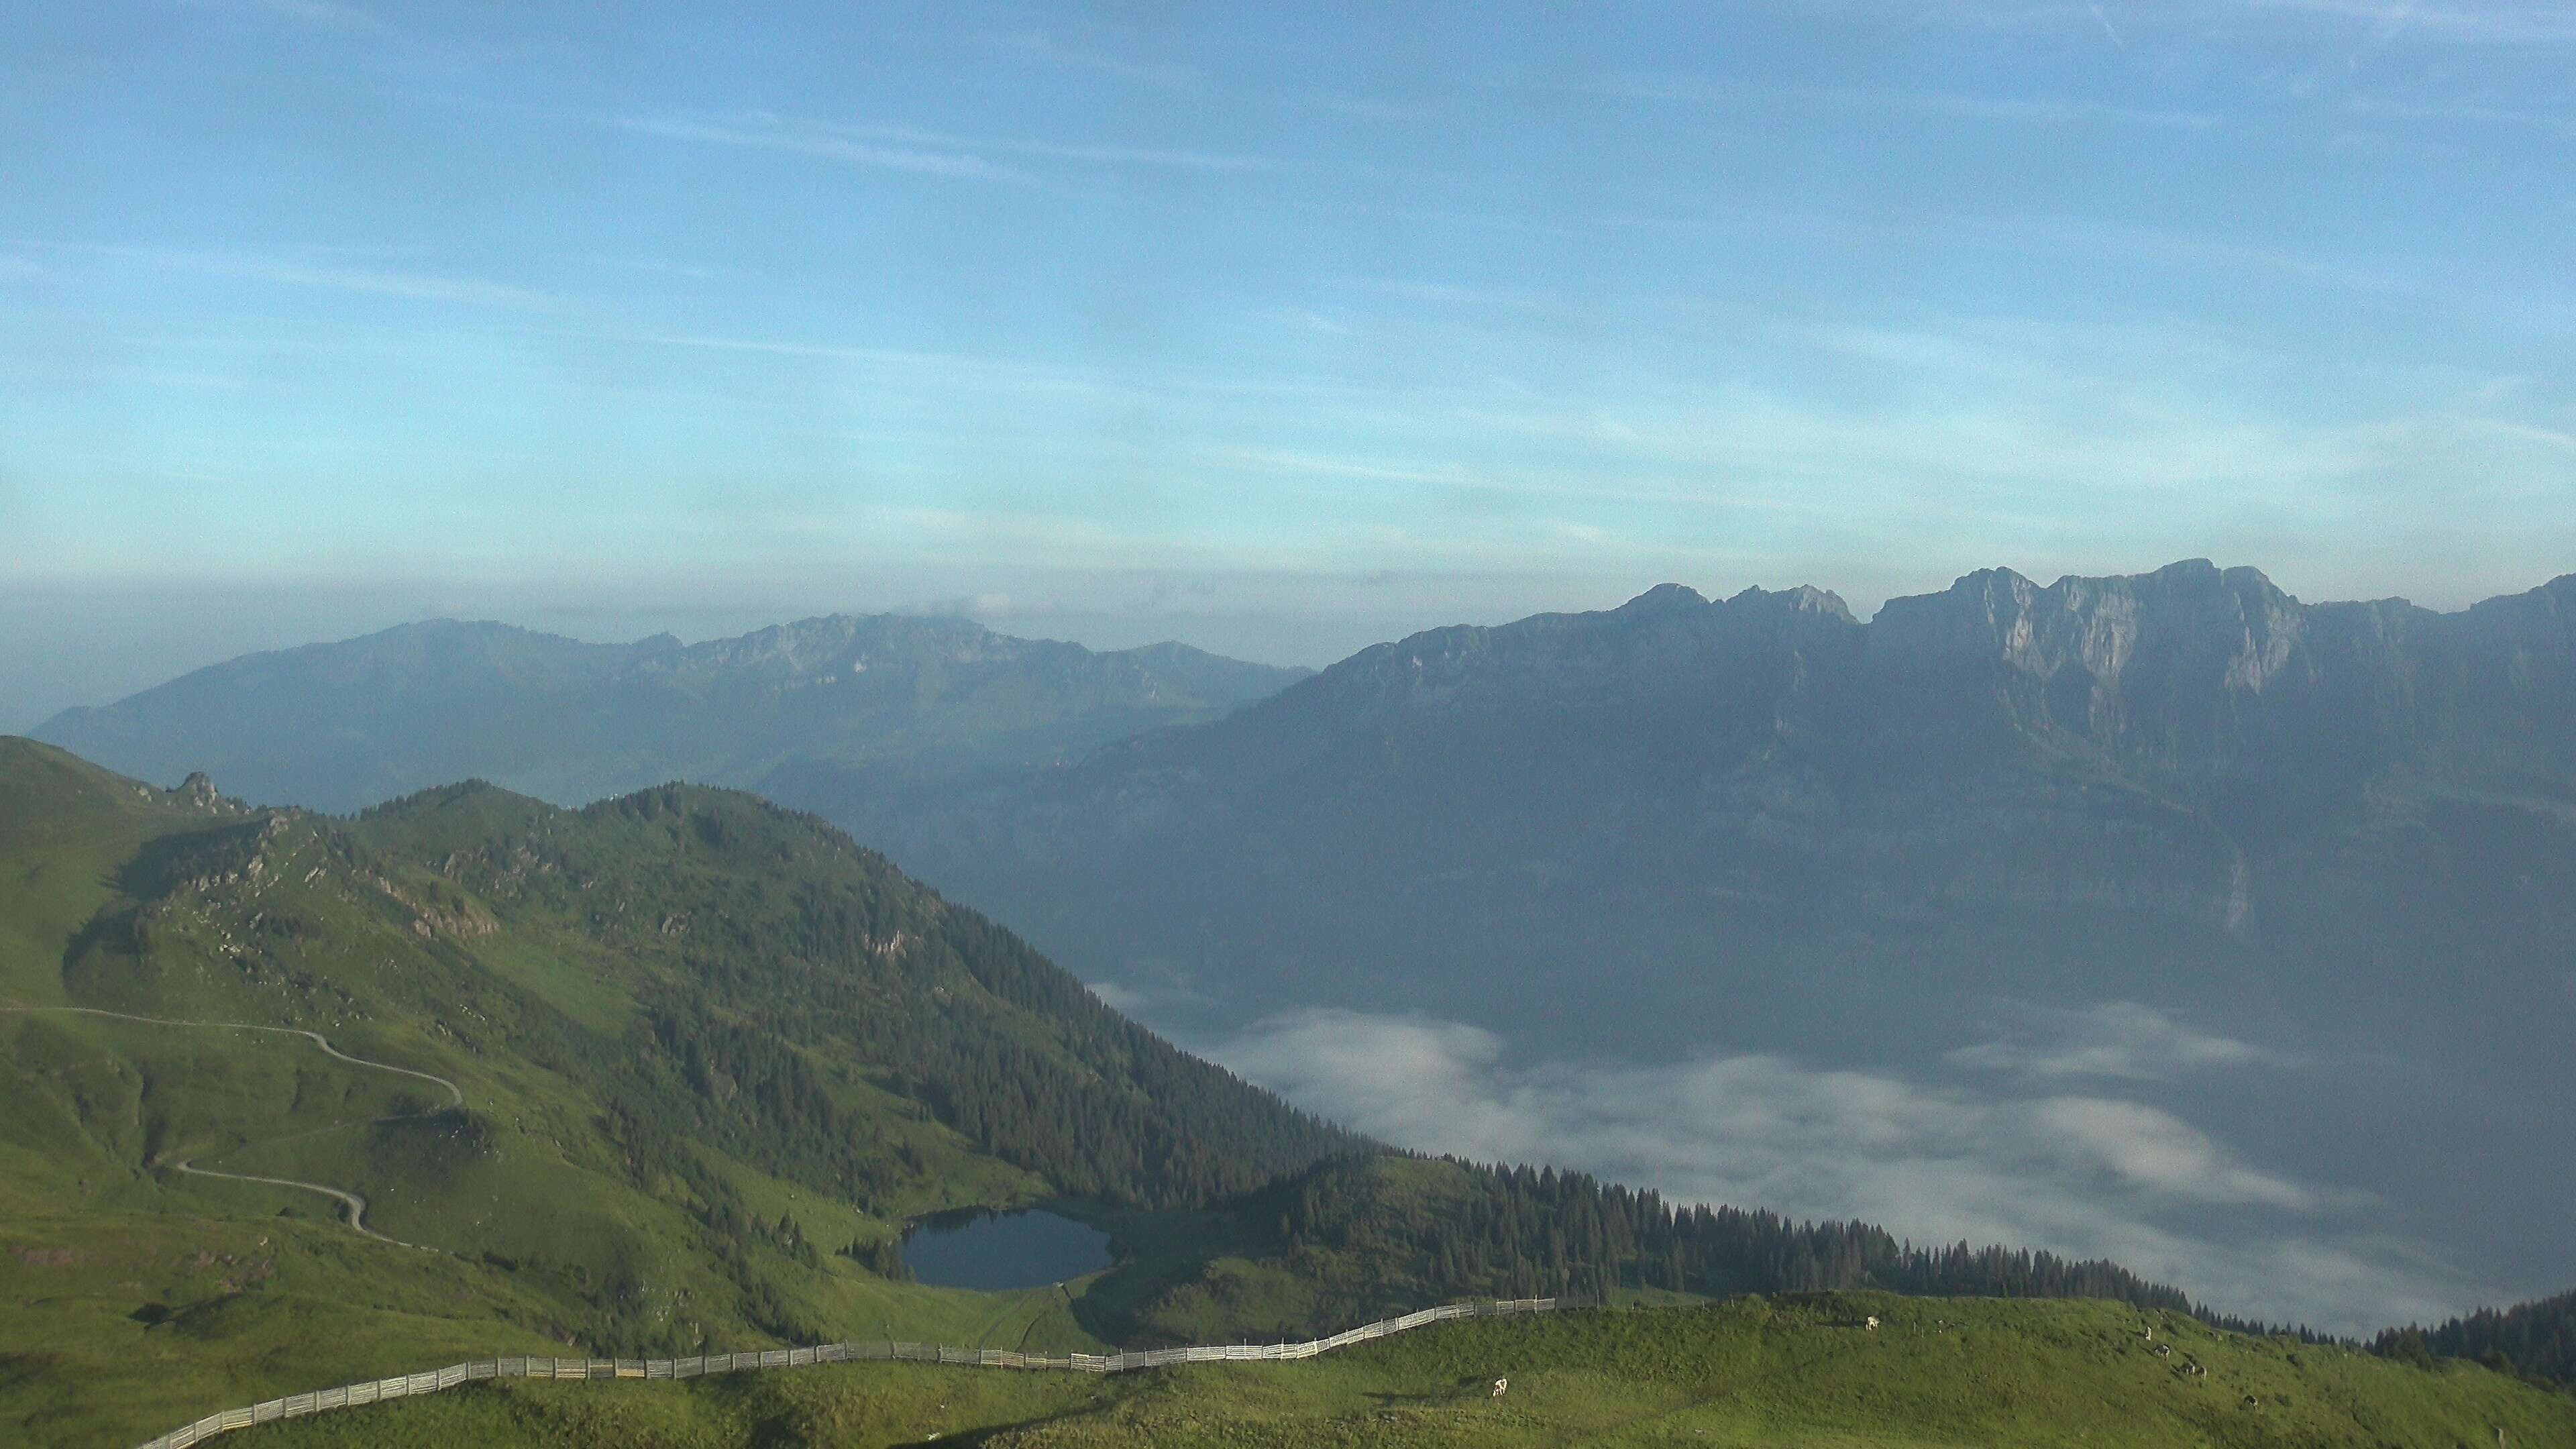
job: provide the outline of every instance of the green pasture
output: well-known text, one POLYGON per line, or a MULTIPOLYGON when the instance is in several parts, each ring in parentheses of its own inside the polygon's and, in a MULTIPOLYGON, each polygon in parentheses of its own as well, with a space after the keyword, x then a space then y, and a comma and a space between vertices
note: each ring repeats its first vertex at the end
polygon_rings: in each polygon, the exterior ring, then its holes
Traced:
POLYGON ((1107 1377, 879 1363, 746 1373, 687 1383, 504 1383, 263 1427, 237 1437, 237 1449, 406 1449, 466 1443, 506 1449, 861 1449, 940 1442, 1018 1449, 1088 1449, 1092 1446, 1377 1446, 1706 1445, 1858 1449, 1862 1446, 2422 1446, 2485 1448, 2501 1428, 2511 1449, 2576 1445, 2576 1401, 2457 1361, 2426 1370, 2339 1348, 2219 1333, 2192 1322, 2095 1301, 1922 1300, 1854 1294, 1736 1301, 1696 1308, 1628 1308, 1442 1324, 1301 1363, 1204 1365, 1107 1377), (1500 1401, 1489 1392, 1495 1377, 1511 1381, 1500 1401))

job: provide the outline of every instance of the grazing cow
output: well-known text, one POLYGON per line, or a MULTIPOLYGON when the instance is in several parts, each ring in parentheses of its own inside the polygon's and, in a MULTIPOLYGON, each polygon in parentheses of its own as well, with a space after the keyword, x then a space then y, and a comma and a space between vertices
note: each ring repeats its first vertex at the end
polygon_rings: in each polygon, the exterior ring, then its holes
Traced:
POLYGON ((1866 1329, 1873 1331, 1877 1330, 1880 1326, 1880 1321, 1875 1315, 1866 1317, 1865 1322, 1866 1329))
POLYGON ((1493 1383, 1490 1397, 1498 1400, 1504 1397, 1507 1391, 1509 1382, 1507 1377, 1499 1377, 1493 1383))

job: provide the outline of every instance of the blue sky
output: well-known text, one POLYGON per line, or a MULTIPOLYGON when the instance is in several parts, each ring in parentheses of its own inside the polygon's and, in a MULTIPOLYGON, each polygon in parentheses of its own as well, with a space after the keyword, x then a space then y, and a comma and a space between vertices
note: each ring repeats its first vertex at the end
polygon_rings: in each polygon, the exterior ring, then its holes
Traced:
POLYGON ((2189 555, 2260 566, 2303 597, 2404 595, 2448 608, 2576 567, 2576 11, 2557 0, 2000 0, 1305 6, 375 6, 319 0, 100 0, 12 7, 0 92, 0 621, 0 729, 234 652, 454 612, 600 635, 716 632, 829 609, 968 608, 1006 629, 1118 645, 1165 637, 1310 664, 1407 628, 1613 603, 1654 583, 1837 587, 1861 610, 1993 563, 2040 575, 2136 571, 2189 555))

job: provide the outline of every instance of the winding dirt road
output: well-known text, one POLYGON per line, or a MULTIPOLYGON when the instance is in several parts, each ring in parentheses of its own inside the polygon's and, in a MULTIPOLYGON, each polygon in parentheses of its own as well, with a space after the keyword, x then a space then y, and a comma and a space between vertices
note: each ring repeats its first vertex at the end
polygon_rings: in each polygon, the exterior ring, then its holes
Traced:
MULTIPOLYGON (((382 1071, 434 1083, 446 1090, 452 1100, 444 1107, 371 1119, 372 1124, 406 1121, 465 1106, 464 1094, 454 1081, 440 1076, 361 1058, 342 1052, 320 1034, 309 1030, 248 1023, 165 1019, 99 1009, 68 1006, 0 1005, 0 1012, 17 1014, 52 1013, 80 1014, 153 1025, 263 1032, 304 1037, 331 1057, 358 1067, 382 1071)), ((286 1187, 311 1192, 333 1199, 346 1210, 348 1226, 363 1236, 400 1246, 436 1251, 371 1230, 365 1225, 366 1199, 354 1191, 313 1182, 226 1172, 194 1166, 192 1160, 184 1159, 169 1164, 179 1173, 286 1187)), ((312 1134, 300 1133, 269 1141, 285 1141, 312 1134)), ((232 1151, 267 1144, 246 1143, 232 1151)))

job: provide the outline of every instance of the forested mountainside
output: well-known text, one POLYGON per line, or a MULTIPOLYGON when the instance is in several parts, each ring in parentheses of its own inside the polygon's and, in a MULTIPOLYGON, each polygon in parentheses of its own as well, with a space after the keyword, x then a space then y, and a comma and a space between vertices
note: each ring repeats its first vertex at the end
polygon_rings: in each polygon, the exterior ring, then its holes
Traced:
POLYGON ((2486 1309, 2448 1320, 2432 1328, 2391 1329, 2373 1342, 2375 1350, 2392 1356, 2414 1358, 2429 1355, 2475 1360, 2492 1367, 2576 1388, 2576 1290, 2503 1309, 2486 1309))
POLYGON ((1308 1322, 1361 1322, 1415 1304, 1461 1296, 1507 1298, 1566 1293, 1606 1298, 1871 1290, 1937 1297, 2089 1298, 2113 1300, 2242 1329, 2257 1329, 2108 1262, 2072 1262, 2050 1253, 1988 1245, 1917 1246, 1862 1222, 1794 1222, 1759 1208, 1668 1203, 1658 1194, 1536 1165, 1501 1166, 1397 1154, 1330 1159, 1227 1207, 1236 1220, 1235 1251, 1207 1261, 1141 1269, 1121 1290, 1135 1296, 1137 1329, 1159 1342, 1198 1342, 1247 1326, 1266 1331, 1256 1307, 1276 1312, 1282 1329, 1308 1322))
POLYGON ((629 644, 594 644, 487 622, 429 621, 335 643, 257 654, 210 667, 104 707, 71 709, 38 727, 35 736, 127 774, 164 783, 204 771, 246 800, 343 812, 424 788, 476 777, 561 804, 577 804, 674 780, 744 785, 793 761, 914 780, 995 766, 1056 761, 1144 728, 1214 717, 1308 672, 1246 663, 1170 643, 1110 652, 999 635, 965 618, 834 615, 687 646, 666 635, 629 644))

